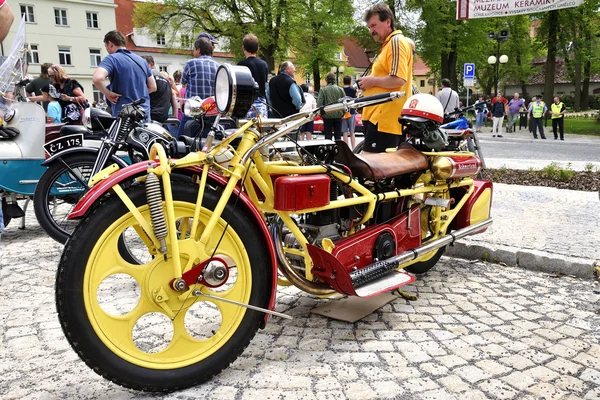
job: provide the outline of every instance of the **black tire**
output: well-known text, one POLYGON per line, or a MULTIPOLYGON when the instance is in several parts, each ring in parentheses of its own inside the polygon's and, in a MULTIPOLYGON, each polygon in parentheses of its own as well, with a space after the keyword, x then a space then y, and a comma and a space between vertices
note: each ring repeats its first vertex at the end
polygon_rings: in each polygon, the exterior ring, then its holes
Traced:
POLYGON ((64 244, 70 236, 79 221, 67 221, 67 216, 80 199, 89 189, 80 182, 88 182, 93 167, 96 160, 96 153, 81 153, 67 156, 62 160, 70 167, 68 168, 59 160, 50 165, 44 173, 36 186, 33 202, 36 217, 40 225, 48 235, 58 242, 64 244), (60 184, 63 189, 71 186, 71 193, 60 196, 51 194, 52 189, 56 189, 60 184), (58 202, 58 207, 52 204, 58 202), (51 208, 57 208, 54 213, 51 208))
POLYGON ((427 272, 433 268, 437 263, 445 251, 445 247, 441 247, 443 248, 438 249, 434 255, 428 260, 416 263, 409 266, 404 269, 407 271, 416 274, 423 274, 427 272))
MULTIPOLYGON (((136 226, 133 218, 120 199, 114 196, 100 204, 78 225, 61 258, 56 278, 56 303, 61 326, 70 344, 83 361, 98 374, 122 386, 137 390, 160 392, 168 392, 196 385, 208 380, 232 363, 248 345, 264 321, 264 314, 243 307, 235 308, 235 323, 228 328, 228 339, 217 345, 213 352, 201 353, 199 360, 197 353, 176 369, 172 364, 160 364, 161 369, 148 367, 137 357, 135 348, 129 353, 120 349, 114 351, 99 337, 99 332, 112 344, 111 338, 99 328, 95 329, 91 321, 102 324, 96 315, 95 304, 85 306, 86 296, 94 296, 94 285, 85 286, 85 277, 104 267, 100 258, 90 258, 96 251, 107 255, 111 248, 106 243, 114 244, 114 236, 128 226, 136 226), (127 354, 123 358, 118 354, 127 354), (126 359, 130 355, 133 361, 126 359)), ((233 198, 226 207, 219 226, 223 226, 225 218, 229 224, 227 237, 231 237, 244 245, 236 249, 247 257, 247 262, 242 268, 244 272, 236 271, 239 280, 251 282, 251 291, 247 294, 250 304, 267 309, 270 300, 272 277, 267 245, 251 216, 245 213, 239 203, 235 208, 233 198)), ((172 182, 173 199, 179 202, 179 210, 184 210, 184 220, 189 208, 193 209, 196 202, 198 186, 191 183, 172 182)), ((203 200, 204 213, 209 216, 217 203, 220 195, 207 186, 203 200)), ((146 204, 144 185, 135 185, 125 191, 139 208, 146 204)), ((162 255, 145 266, 136 266, 152 274, 156 271, 153 262, 162 262, 162 255)), ((163 354, 150 355, 150 362, 163 360, 163 354)), ((169 280, 159 284, 170 293, 169 280)), ((142 286, 140 300, 147 295, 142 286)), ((147 213, 147 208, 137 209, 147 213)), ((179 318, 186 318, 183 312, 179 318)))
POLYGON ((354 147, 352 151, 356 154, 361 152, 364 146, 364 140, 363 140, 354 147))

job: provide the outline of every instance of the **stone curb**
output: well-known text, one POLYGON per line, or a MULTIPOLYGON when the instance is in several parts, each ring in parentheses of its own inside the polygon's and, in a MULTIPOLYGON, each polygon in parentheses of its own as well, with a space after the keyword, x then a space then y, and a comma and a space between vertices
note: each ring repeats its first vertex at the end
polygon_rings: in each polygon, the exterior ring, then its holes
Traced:
POLYGON ((497 263, 503 263, 509 266, 514 266, 530 270, 568 275, 572 275, 584 279, 589 280, 593 279, 594 260, 575 257, 569 257, 536 250, 528 250, 502 245, 492 245, 488 243, 471 244, 473 243, 456 242, 453 246, 447 246, 445 254, 447 256, 473 260, 482 260, 497 263))

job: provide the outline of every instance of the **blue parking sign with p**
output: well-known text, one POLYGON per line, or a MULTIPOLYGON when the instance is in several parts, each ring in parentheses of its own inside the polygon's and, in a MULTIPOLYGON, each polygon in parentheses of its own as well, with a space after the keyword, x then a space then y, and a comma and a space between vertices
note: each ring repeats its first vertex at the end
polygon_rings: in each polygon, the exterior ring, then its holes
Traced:
POLYGON ((475 73, 475 64, 473 63, 465 63, 464 66, 464 78, 474 78, 475 76, 474 71, 475 73))

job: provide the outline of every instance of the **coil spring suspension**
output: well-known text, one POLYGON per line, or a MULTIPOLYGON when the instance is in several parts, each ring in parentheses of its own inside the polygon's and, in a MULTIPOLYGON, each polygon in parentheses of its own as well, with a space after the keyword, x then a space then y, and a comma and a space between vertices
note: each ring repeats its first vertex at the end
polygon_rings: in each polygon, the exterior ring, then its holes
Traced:
POLYGON ((117 141, 121 142, 125 140, 131 129, 132 125, 132 118, 130 117, 125 117, 127 118, 123 118, 118 134, 117 141))
POLYGON ((166 244, 167 229, 165 217, 162 207, 162 199, 160 183, 159 179, 155 173, 149 173, 146 179, 146 193, 147 203, 149 207, 154 234, 159 241, 161 246, 159 249, 160 253, 166 256, 167 249, 166 244))

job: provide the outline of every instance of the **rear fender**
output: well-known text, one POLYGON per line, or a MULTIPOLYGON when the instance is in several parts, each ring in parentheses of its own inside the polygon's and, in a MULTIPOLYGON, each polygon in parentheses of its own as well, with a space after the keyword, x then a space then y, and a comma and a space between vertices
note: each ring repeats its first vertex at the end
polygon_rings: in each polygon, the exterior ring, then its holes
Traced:
MULTIPOLYGON (((453 223, 453 229, 461 229, 482 221, 490 217, 491 211, 493 185, 491 181, 485 180, 474 180, 474 184, 473 193, 458 213, 453 223)), ((483 233, 488 228, 486 228, 475 233, 483 233)))
MULTIPOLYGON (((155 165, 155 162, 144 161, 126 167, 116 172, 94 186, 77 204, 68 217, 70 219, 75 219, 84 217, 92 205, 114 186, 135 176, 143 175, 151 165, 155 165)), ((272 311, 275 307, 277 284, 277 279, 278 273, 276 256, 272 238, 265 221, 261 213, 255 206, 245 193, 240 191, 239 187, 235 186, 233 194, 239 196, 241 202, 237 205, 242 207, 248 216, 255 221, 259 231, 268 247, 268 255, 271 266, 272 284, 271 294, 268 309, 272 311)), ((228 180, 224 177, 214 172, 210 171, 208 175, 207 183, 215 186, 226 187, 228 180)), ((191 176, 202 172, 202 167, 190 167, 176 170, 179 173, 191 176)), ((262 325, 263 329, 270 315, 265 314, 264 320, 262 325)))
MULTIPOLYGON (((75 147, 60 152, 52 156, 42 163, 43 166, 49 166, 60 158, 64 158, 71 155, 76 154, 88 153, 97 155, 99 149, 94 147, 75 147)), ((128 165, 124 160, 117 156, 113 155, 110 160, 117 164, 120 168, 124 168, 128 166, 128 165)))

